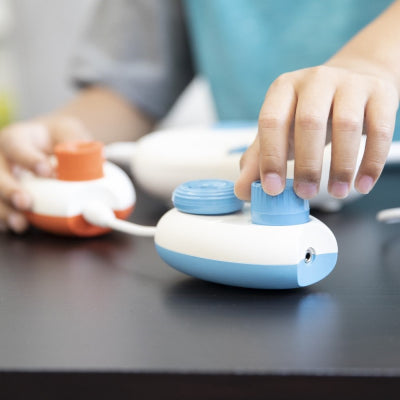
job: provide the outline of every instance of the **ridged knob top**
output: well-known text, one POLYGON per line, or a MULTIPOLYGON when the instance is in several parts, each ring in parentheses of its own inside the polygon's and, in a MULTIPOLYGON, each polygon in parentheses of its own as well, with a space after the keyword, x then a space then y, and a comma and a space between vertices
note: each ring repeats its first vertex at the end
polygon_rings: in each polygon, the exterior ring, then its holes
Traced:
POLYGON ((180 211, 192 214, 208 215, 229 214, 240 210, 244 203, 236 197, 234 193, 234 185, 233 181, 214 179, 207 180, 198 180, 186 182, 177 187, 174 192, 172 198, 175 207, 180 211))

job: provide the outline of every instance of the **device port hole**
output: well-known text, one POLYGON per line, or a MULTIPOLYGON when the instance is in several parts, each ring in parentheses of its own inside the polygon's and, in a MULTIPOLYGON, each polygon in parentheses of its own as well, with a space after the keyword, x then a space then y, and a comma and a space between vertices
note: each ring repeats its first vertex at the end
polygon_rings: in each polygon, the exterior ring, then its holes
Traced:
POLYGON ((307 264, 312 263, 315 257, 315 250, 311 247, 306 250, 306 251, 304 259, 305 263, 307 264))

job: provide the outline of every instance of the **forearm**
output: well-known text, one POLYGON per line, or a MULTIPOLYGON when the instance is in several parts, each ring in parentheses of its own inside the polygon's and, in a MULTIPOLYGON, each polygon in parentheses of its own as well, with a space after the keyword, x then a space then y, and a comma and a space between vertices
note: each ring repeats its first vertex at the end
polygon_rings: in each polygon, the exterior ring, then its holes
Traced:
POLYGON ((112 141, 132 141, 147 133, 152 129, 154 122, 151 118, 129 103, 117 94, 110 90, 104 87, 94 86, 80 91, 76 98, 62 108, 40 119, 50 123, 61 118, 67 118, 76 119, 94 139, 108 143, 112 141))
POLYGON ((394 83, 400 94, 400 0, 396 0, 392 5, 348 42, 344 47, 329 60, 326 65, 344 67, 350 69, 360 69, 360 63, 364 63, 366 73, 389 79, 394 83))

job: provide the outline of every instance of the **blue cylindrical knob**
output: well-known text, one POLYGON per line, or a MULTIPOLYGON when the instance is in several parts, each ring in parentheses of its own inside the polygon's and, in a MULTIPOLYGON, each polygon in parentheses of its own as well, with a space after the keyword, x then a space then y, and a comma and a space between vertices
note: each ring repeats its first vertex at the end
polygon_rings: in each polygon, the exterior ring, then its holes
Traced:
POLYGON ((236 197, 234 193, 234 182, 226 180, 214 179, 198 180, 186 182, 178 186, 173 193, 172 199, 175 207, 180 211, 191 214, 208 215, 219 215, 233 213, 242 210, 243 202, 236 197))
POLYGON ((297 196, 293 189, 293 179, 287 179, 285 188, 283 192, 276 196, 272 196, 265 193, 260 182, 260 181, 253 182, 251 188, 251 216, 253 224, 280 226, 302 224, 309 221, 309 202, 297 196))

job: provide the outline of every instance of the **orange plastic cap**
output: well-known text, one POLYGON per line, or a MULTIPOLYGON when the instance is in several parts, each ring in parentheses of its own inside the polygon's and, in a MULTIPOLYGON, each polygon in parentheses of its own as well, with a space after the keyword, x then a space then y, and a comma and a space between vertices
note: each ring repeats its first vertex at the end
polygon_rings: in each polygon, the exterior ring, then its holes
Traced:
POLYGON ((57 174, 58 180, 73 181, 81 181, 98 179, 104 177, 103 168, 104 157, 103 154, 103 145, 101 142, 93 141, 75 141, 71 142, 67 142, 56 145, 55 150, 55 154, 58 161, 57 174))

